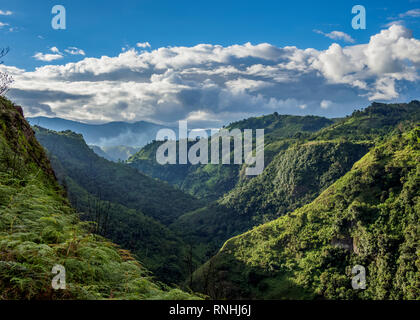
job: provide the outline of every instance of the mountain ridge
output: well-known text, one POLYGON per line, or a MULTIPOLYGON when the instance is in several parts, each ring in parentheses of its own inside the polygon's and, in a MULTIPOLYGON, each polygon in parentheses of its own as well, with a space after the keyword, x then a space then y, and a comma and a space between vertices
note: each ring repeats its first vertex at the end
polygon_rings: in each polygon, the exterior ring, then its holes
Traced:
POLYGON ((0 299, 7 299, 150 299, 196 299, 200 297, 167 286, 151 279, 149 271, 133 258, 129 251, 120 249, 104 238, 89 232, 89 224, 80 222, 76 213, 71 207, 63 189, 59 185, 44 150, 35 138, 35 134, 24 118, 22 109, 0 96, 0 299), (51 283, 53 277, 52 268, 58 264, 66 269, 66 288, 62 290, 53 290, 51 283))
POLYGON ((165 126, 145 121, 139 121, 131 123, 119 121, 100 124, 92 124, 59 118, 37 117, 28 118, 28 122, 32 125, 42 127, 56 131, 63 131, 70 130, 77 133, 81 133, 88 144, 102 146, 110 146, 125 145, 131 147, 140 147, 155 139, 157 131, 168 127, 165 126))

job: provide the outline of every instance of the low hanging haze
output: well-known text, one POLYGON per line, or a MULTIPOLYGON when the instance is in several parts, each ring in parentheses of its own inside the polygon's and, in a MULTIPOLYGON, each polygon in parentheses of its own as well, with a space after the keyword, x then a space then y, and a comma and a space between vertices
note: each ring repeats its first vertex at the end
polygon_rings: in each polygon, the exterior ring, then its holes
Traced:
POLYGON ((373 101, 386 102, 406 102, 419 98, 420 42, 420 0, 323 1, 234 0, 188 1, 144 0, 140 1, 72 0, 49 1, 15 0, 0 0, 0 47, 10 47, 10 52, 3 60, 0 70, 11 74, 15 81, 7 96, 23 107, 26 116, 48 116, 95 123, 142 120, 171 125, 180 120, 188 120, 190 127, 219 127, 234 120, 270 113, 305 115, 309 114, 338 117, 367 106, 373 101), (366 29, 352 29, 352 7, 360 4, 366 8, 366 29), (66 29, 53 30, 51 22, 55 14, 51 12, 54 5, 62 5, 66 10, 66 29))

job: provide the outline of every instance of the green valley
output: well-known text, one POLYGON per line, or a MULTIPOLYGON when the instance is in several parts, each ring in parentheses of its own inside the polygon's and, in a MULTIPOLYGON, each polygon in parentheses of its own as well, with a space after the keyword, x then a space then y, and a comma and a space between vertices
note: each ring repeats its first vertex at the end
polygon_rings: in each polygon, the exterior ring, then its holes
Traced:
POLYGON ((65 192, 59 185, 43 149, 36 139, 33 131, 23 117, 21 108, 15 106, 5 99, 0 98, 0 254, 0 299, 189 299, 198 297, 175 289, 170 288, 152 279, 149 271, 133 258, 129 251, 120 249, 114 244, 102 237, 91 233, 89 223, 81 222, 65 196, 65 192), (56 291, 51 288, 52 269, 57 263, 66 267, 67 289, 56 291))

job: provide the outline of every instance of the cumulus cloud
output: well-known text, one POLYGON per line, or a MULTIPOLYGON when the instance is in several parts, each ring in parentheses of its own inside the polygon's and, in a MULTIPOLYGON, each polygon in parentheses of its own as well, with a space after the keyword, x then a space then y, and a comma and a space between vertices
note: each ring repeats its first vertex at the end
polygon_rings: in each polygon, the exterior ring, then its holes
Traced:
MULTIPOLYGON (((44 54, 39 52, 34 55, 33 57, 37 60, 46 62, 50 62, 56 60, 62 59, 63 58, 65 54, 60 51, 56 46, 54 46, 50 48, 50 50, 53 54, 48 53, 44 54)), ((69 47, 63 51, 66 53, 72 55, 80 55, 85 56, 85 51, 76 47, 69 47)))
POLYGON ((49 62, 63 58, 64 57, 60 54, 45 54, 38 52, 33 57, 37 60, 42 61, 49 62))
POLYGON ((60 53, 59 49, 58 48, 54 46, 55 47, 50 48, 50 51, 54 53, 60 53))
POLYGON ((3 11, 4 10, 0 10, 0 15, 7 16, 9 16, 13 14, 13 12, 9 10, 3 11))
POLYGON ((334 40, 342 40, 346 42, 353 43, 356 41, 349 35, 341 31, 333 31, 329 33, 325 33, 319 30, 314 30, 314 32, 319 34, 324 35, 324 36, 334 40))
POLYGON ((275 112, 293 114, 316 114, 336 116, 350 113, 354 108, 369 104, 369 100, 391 100, 419 94, 405 91, 418 85, 420 61, 420 41, 414 38, 409 30, 400 25, 394 25, 371 37, 368 43, 356 45, 342 46, 334 42, 327 50, 301 49, 294 47, 277 47, 267 43, 235 45, 224 47, 219 45, 201 44, 191 47, 166 47, 148 51, 129 49, 115 57, 85 58, 79 61, 60 65, 46 65, 30 71, 8 66, 0 66, 0 71, 4 69, 16 78, 10 95, 17 103, 21 103, 28 116, 47 114, 81 121, 134 121, 143 120, 172 125, 177 121, 187 119, 196 127, 219 127, 228 122, 242 118, 275 112))
POLYGON ((50 51, 53 53, 44 53, 46 54, 39 52, 34 54, 36 55, 32 56, 37 60, 47 62, 49 62, 63 58, 63 54, 61 53, 57 47, 54 46, 50 48, 50 51))
POLYGON ((150 48, 151 46, 149 42, 144 42, 142 43, 140 42, 135 45, 139 48, 150 48))
POLYGON ((0 21, 0 28, 10 25, 8 23, 4 23, 0 21))

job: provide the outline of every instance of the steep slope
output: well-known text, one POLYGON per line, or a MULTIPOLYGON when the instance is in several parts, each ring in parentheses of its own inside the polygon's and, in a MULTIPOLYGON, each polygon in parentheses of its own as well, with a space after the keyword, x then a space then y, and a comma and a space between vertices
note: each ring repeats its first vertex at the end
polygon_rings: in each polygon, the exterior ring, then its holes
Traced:
POLYGON ((95 233, 104 236, 118 244, 125 249, 129 249, 136 258, 140 259, 147 268, 152 271, 156 278, 166 283, 182 283, 184 279, 188 276, 187 264, 185 262, 188 256, 188 247, 174 232, 164 225, 140 211, 116 203, 101 199, 87 191, 72 179, 64 174, 65 171, 57 158, 49 154, 53 167, 58 173, 57 177, 61 184, 65 186, 70 201, 74 208, 80 213, 81 219, 94 222, 91 229, 95 233))
POLYGON ((370 145, 362 143, 338 142, 311 142, 294 145, 284 152, 278 154, 262 174, 246 183, 236 187, 215 204, 187 213, 176 220, 173 225, 173 229, 179 230, 185 237, 189 237, 197 243, 211 243, 220 247, 224 241, 233 236, 246 231, 255 226, 272 220, 312 201, 324 190, 347 172, 357 160, 367 153, 370 145))
POLYGON ((114 163, 99 157, 89 149, 81 136, 69 131, 59 133, 41 128, 35 127, 36 134, 41 144, 49 150, 48 154, 60 183, 66 187, 70 201, 77 210, 82 213, 83 220, 91 220, 97 222, 95 232, 107 237, 123 247, 130 250, 162 281, 169 283, 181 283, 188 275, 190 271, 186 262, 189 257, 188 245, 166 225, 181 215, 204 204, 165 183, 154 180, 123 164, 114 163))
POLYGON ((112 159, 110 159, 108 155, 103 151, 101 147, 94 145, 89 145, 89 146, 97 155, 110 161, 112 161, 112 159))
POLYGON ((420 101, 413 101, 407 104, 387 104, 375 103, 363 110, 356 111, 350 116, 343 119, 338 119, 335 123, 316 132, 307 138, 301 139, 297 147, 293 146, 283 153, 276 156, 273 161, 260 176, 234 189, 222 199, 221 203, 237 212, 245 214, 250 212, 259 216, 267 215, 266 222, 273 218, 273 211, 280 215, 297 208, 313 200, 316 195, 313 190, 322 190, 347 171, 354 161, 358 160, 369 148, 389 135, 397 126, 401 129, 414 123, 420 121, 420 101), (320 169, 322 174, 318 175, 320 169))
POLYGON ((133 209, 139 210, 165 224, 169 224, 180 215, 200 207, 202 203, 194 198, 166 184, 151 178, 123 164, 111 162, 96 155, 87 145, 81 135, 69 131, 59 132, 35 127, 36 136, 43 147, 59 160, 65 172, 63 174, 71 178, 90 193, 101 199, 120 204, 133 209))
MULTIPOLYGON (((161 165, 156 162, 156 152, 162 142, 158 141, 154 141, 144 147, 137 153, 128 160, 129 164, 140 171, 152 177, 166 181, 199 198, 211 201, 216 200, 235 187, 237 184, 246 179, 243 175, 243 166, 239 165, 214 165, 210 164, 204 165, 161 165)), ((256 129, 265 129, 265 161, 266 165, 271 162, 275 155, 289 146, 305 135, 316 131, 333 123, 333 121, 322 117, 310 116, 299 116, 279 115, 276 113, 270 115, 252 118, 232 123, 225 128, 229 130, 236 129, 253 129, 255 134, 256 129)))
POLYGON ((291 213, 227 241, 219 253, 198 270, 194 277, 194 288, 208 293, 213 297, 241 298, 292 299, 322 298, 335 299, 420 299, 419 221, 420 215, 420 130, 418 127, 404 134, 398 133, 387 141, 376 147, 353 166, 352 170, 323 192, 315 201, 291 213), (351 285, 352 269, 356 264, 366 267, 366 290, 353 290, 351 285))
MULTIPOLYGON (((359 160, 374 144, 378 143, 397 127, 402 128, 420 120, 420 104, 417 100, 407 104, 382 104, 374 103, 363 111, 357 111, 351 116, 337 120, 329 126, 311 134, 298 134, 298 138, 291 139, 287 138, 277 141, 273 138, 268 146, 275 144, 283 146, 287 149, 277 153, 261 175, 249 180, 245 180, 218 200, 218 205, 214 204, 186 214, 175 221, 173 227, 180 230, 183 234, 196 242, 213 243, 208 252, 218 243, 223 242, 232 236, 236 235, 262 223, 267 222, 308 203, 315 199, 319 194, 349 170, 355 161, 359 160)), ((253 127, 272 123, 261 118, 240 121, 240 126, 248 126, 253 127)), ((290 127, 293 123, 289 118, 289 122, 283 123, 289 130, 284 131, 282 126, 273 131, 267 130, 267 140, 278 130, 283 134, 289 131, 294 132, 290 127)), ((319 119, 315 117, 315 121, 320 121, 324 118, 319 119)), ((306 125, 312 124, 309 120, 306 125)))
POLYGON ((13 105, 7 100, 0 97, 0 299, 162 299, 187 299, 195 297, 176 289, 171 289, 150 279, 149 272, 133 259, 128 251, 118 249, 114 244, 101 237, 89 233, 89 224, 81 223, 65 197, 62 189, 56 181, 53 171, 41 145, 37 141, 33 131, 23 117, 22 109, 13 105), (66 289, 56 291, 50 286, 54 275, 50 272, 55 264, 63 265, 66 270, 66 289))
MULTIPOLYGON (((239 179, 240 175, 241 166, 233 164, 229 165, 218 165, 210 164, 204 165, 178 164, 174 165, 170 164, 161 165, 156 160, 156 153, 159 147, 164 142, 160 141, 154 141, 144 147, 137 153, 128 159, 128 165, 149 176, 166 182, 179 188, 185 192, 205 201, 212 201, 216 200, 235 186, 239 179)), ((188 141, 188 149, 196 142, 188 141)))
POLYGON ((251 214, 256 223, 267 222, 314 200, 319 193, 334 182, 351 168, 354 163, 367 153, 371 143, 329 142, 308 142, 291 147, 283 153, 278 155, 260 176, 233 190, 222 199, 221 203, 239 213, 245 215, 251 214))

